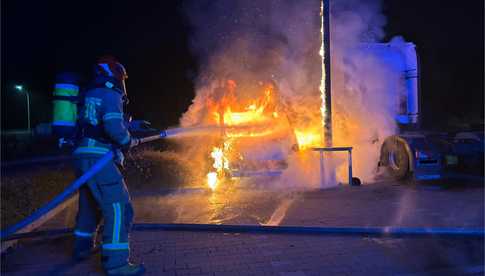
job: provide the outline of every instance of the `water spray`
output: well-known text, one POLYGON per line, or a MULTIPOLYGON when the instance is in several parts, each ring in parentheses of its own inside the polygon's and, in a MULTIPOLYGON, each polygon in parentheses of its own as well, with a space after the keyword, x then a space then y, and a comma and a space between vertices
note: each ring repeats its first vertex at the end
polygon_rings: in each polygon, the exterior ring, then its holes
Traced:
POLYGON ((240 132, 245 131, 249 131, 255 128, 270 127, 270 124, 244 124, 246 125, 228 126, 223 126, 211 125, 195 127, 185 127, 171 128, 164 130, 159 133, 155 135, 140 138, 140 144, 154 141, 165 138, 178 138, 194 136, 209 135, 220 135, 221 128, 227 131, 238 131, 240 132))

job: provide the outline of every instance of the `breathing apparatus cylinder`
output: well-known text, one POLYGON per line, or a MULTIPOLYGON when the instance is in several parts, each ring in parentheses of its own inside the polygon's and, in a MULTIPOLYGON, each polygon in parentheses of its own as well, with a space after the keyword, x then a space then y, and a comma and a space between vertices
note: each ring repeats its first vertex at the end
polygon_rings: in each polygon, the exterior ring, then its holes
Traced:
POLYGON ((57 74, 53 94, 53 112, 52 129, 53 133, 59 140, 59 147, 66 143, 71 143, 75 138, 77 129, 78 109, 78 105, 80 97, 79 92, 80 92, 79 85, 80 78, 77 74, 68 72, 57 74))

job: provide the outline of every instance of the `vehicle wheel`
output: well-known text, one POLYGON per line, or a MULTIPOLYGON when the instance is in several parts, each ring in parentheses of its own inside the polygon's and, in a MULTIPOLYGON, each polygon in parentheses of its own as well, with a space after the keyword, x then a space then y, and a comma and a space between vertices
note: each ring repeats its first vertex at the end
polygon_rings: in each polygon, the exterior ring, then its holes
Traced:
POLYGON ((355 186, 360 186, 362 184, 360 179, 356 177, 352 177, 352 184, 350 185, 355 186))
POLYGON ((406 149, 405 143, 402 139, 398 139, 398 137, 393 136, 386 139, 381 149, 380 166, 386 168, 388 173, 393 179, 400 180, 406 179, 410 174, 410 165, 409 160, 410 157, 406 149))

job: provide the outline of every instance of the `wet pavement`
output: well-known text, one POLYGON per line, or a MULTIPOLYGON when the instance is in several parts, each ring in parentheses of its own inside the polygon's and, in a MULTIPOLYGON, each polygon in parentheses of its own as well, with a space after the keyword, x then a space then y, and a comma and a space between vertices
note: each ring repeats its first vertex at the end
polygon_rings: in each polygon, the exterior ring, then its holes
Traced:
MULTIPOLYGON (((135 211, 135 223, 174 223, 219 224, 254 225, 279 225, 285 217, 288 210, 297 199, 303 197, 305 192, 300 190, 278 189, 263 185, 259 185, 242 181, 229 184, 212 191, 205 186, 174 189, 153 189, 153 187, 145 189, 137 189, 131 193, 132 200, 135 211)), ((78 206, 74 205, 43 226, 42 229, 51 229, 71 227, 74 225, 74 218, 78 206)))
POLYGON ((211 224, 232 224, 271 225, 278 225, 289 207, 289 203, 293 201, 300 196, 298 192, 281 191, 259 188, 250 189, 232 186, 217 190, 214 192, 202 188, 198 189, 189 189, 173 191, 166 195, 158 195, 153 193, 149 195, 134 195, 134 207, 136 211, 137 222, 144 223, 188 223, 211 224))
POLYGON ((484 227, 484 198, 482 186, 459 185, 460 183, 450 186, 423 184, 408 185, 400 183, 382 182, 358 187, 340 186, 324 190, 315 190, 307 191, 272 188, 265 186, 247 186, 243 183, 222 188, 214 192, 201 188, 174 190, 160 194, 155 191, 135 194, 134 202, 137 223, 191 223, 210 224, 320 226, 383 227, 387 226, 404 227, 484 227))
MULTIPOLYGON (((415 237, 376 237, 364 236, 263 234, 168 231, 135 231, 132 235, 132 256, 135 261, 143 261, 152 275, 483 275, 484 257, 483 238, 449 238, 435 236, 415 237)), ((139 190, 133 194, 136 215, 134 223, 200 223, 254 225, 284 225, 301 226, 356 227, 375 226, 484 228, 484 191, 482 185, 469 185, 456 181, 450 185, 432 184, 418 184, 406 185, 398 183, 384 182, 357 187, 341 186, 325 190, 303 191, 271 188, 265 185, 254 185, 241 183, 225 187, 214 192, 199 187, 173 190, 144 191, 139 190)), ((69 257, 72 237, 66 236, 51 240, 25 240, 15 249, 2 255, 2 273, 9 275, 24 275, 28 273, 39 275, 99 275, 99 254, 82 263, 73 263, 69 257)), ((62 213, 43 228, 72 227, 75 207, 62 213)))

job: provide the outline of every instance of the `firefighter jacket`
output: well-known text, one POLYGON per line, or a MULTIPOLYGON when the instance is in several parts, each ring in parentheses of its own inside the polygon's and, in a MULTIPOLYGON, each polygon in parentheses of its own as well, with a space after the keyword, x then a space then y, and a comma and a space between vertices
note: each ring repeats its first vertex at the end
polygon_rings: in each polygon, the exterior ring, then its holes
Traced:
POLYGON ((86 154, 93 155, 102 155, 116 148, 127 147, 131 140, 130 134, 125 124, 123 109, 123 94, 116 89, 105 87, 94 87, 86 92, 84 100, 84 104, 81 110, 79 119, 82 129, 82 137, 79 145, 74 152, 75 155, 86 154))

